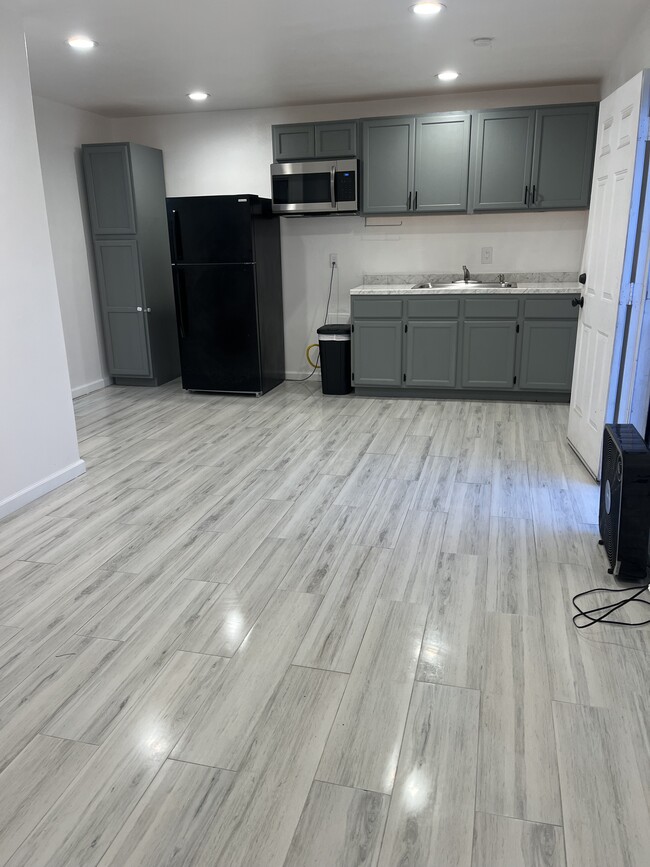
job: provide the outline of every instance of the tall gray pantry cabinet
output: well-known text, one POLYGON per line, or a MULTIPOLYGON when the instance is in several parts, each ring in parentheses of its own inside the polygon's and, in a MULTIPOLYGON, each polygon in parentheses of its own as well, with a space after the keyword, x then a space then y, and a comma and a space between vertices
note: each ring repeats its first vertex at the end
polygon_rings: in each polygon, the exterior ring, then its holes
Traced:
POLYGON ((161 150, 132 143, 103 143, 82 145, 83 162, 109 370, 116 384, 156 386, 178 377, 180 371, 166 214, 163 163, 161 150))

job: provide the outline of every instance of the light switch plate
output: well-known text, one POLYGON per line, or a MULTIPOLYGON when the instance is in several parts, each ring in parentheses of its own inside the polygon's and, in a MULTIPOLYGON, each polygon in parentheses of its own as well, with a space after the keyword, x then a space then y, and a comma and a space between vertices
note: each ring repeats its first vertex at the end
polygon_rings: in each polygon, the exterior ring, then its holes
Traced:
POLYGON ((493 247, 481 247, 481 264, 492 264, 493 258, 492 259, 493 253, 493 247))

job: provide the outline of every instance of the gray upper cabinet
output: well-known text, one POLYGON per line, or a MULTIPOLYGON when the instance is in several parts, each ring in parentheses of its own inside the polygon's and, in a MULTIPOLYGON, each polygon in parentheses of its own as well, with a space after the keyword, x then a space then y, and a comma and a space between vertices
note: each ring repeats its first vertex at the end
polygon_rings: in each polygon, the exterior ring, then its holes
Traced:
POLYGON ((315 124, 315 158, 341 158, 357 156, 357 121, 352 121, 342 122, 321 123, 315 124))
POLYGON ((362 386, 388 386, 397 387, 402 385, 402 339, 403 327, 401 319, 354 320, 352 371, 354 384, 362 386))
POLYGON ((528 208, 535 118, 535 109, 510 109, 506 110, 478 112, 473 156, 474 170, 473 210, 523 210, 528 208))
POLYGON ((94 234, 111 235, 127 235, 136 233, 136 220, 131 175, 130 156, 127 143, 113 145, 96 145, 91 148, 84 149, 84 166, 91 226, 94 234))
POLYGON ((351 157, 357 156, 357 130, 358 124, 356 120, 335 122, 310 123, 291 125, 277 125, 272 128, 274 160, 278 162, 351 157))
POLYGON ((537 110, 532 168, 530 207, 552 209, 589 207, 589 203, 593 164, 597 115, 597 107, 593 105, 546 108, 537 110))
POLYGON ((408 211, 412 208, 412 194, 414 167, 415 137, 415 119, 410 117, 386 118, 363 121, 362 126, 363 183, 363 211, 368 214, 376 213, 380 214, 401 213, 408 211))
POLYGON ((474 211, 580 208, 589 207, 598 107, 594 104, 582 105, 480 112, 477 117, 476 132, 472 155, 473 173, 472 207, 474 211))
POLYGON ((303 124, 301 125, 290 125, 274 126, 272 131, 273 135, 273 152, 275 161, 287 161, 309 159, 315 156, 315 131, 314 124, 303 124))
POLYGON ((157 385, 177 377, 180 373, 166 213, 162 151, 130 143, 114 144, 92 144, 82 146, 83 160, 94 244, 96 270, 110 373, 121 383, 157 385))
POLYGON ((466 388, 479 389, 497 389, 501 390, 512 389, 515 383, 515 362, 517 338, 517 320, 498 321, 465 320, 463 328, 462 386, 466 388))
POLYGON ((466 113, 449 113, 416 118, 415 171, 413 210, 422 213, 466 211, 467 203, 469 169, 471 116, 466 113))
POLYGON ((456 384, 457 351, 458 343, 458 321, 408 321, 406 336, 406 371, 405 384, 412 387, 453 388, 456 384))

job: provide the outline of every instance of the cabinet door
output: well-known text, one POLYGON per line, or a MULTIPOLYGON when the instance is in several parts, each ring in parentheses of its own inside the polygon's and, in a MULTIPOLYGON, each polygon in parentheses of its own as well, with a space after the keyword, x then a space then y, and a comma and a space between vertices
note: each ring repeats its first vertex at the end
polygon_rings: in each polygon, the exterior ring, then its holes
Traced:
POLYGON ((411 386, 421 386, 435 388, 453 388, 456 384, 457 343, 458 323, 454 321, 409 321, 406 336, 406 385, 411 386))
POLYGON ((274 160, 279 161, 299 160, 313 158, 315 154, 315 131, 314 124, 304 124, 300 125, 281 125, 272 127, 274 160))
POLYGON ((528 208, 530 188, 535 111, 531 109, 508 109, 510 110, 479 112, 477 120, 477 130, 474 154, 474 176, 473 207, 474 211, 487 210, 523 210, 528 208))
POLYGON ((138 248, 136 240, 100 240, 95 241, 95 248, 98 282, 102 303, 102 309, 110 373, 114 375, 151 376, 151 370, 146 313, 144 307, 138 248))
POLYGON ((353 328, 352 341, 353 361, 352 359, 353 381, 355 385, 376 386, 392 386, 397 387, 402 385, 402 338, 403 326, 401 320, 355 320, 353 328))
POLYGON ((537 110, 534 142, 531 195, 531 207, 554 209, 563 208, 585 208, 589 206, 595 142, 596 118, 597 107, 593 105, 546 108, 537 110))
POLYGON ((471 115, 455 113, 451 114, 440 114, 417 119, 415 157, 414 210, 425 213, 440 212, 467 211, 471 115))
POLYGON ((136 224, 131 171, 128 145, 124 144, 114 145, 92 145, 83 147, 84 170, 86 182, 92 231, 96 235, 120 235, 136 233, 136 224))
POLYGON ((534 320, 524 321, 519 385, 521 389, 530 390, 570 392, 571 388, 577 328, 577 321, 554 321, 534 320))
POLYGON ((315 125, 315 157, 320 158, 334 158, 353 157, 357 156, 357 121, 321 123, 315 125))
POLYGON ((412 198, 415 134, 415 119, 406 117, 364 121, 362 125, 363 171, 363 211, 368 214, 405 213, 412 207, 412 198))
POLYGON ((464 321, 463 340, 462 386, 466 388, 481 389, 512 389, 514 384, 515 355, 516 351, 516 321, 483 321, 464 321))

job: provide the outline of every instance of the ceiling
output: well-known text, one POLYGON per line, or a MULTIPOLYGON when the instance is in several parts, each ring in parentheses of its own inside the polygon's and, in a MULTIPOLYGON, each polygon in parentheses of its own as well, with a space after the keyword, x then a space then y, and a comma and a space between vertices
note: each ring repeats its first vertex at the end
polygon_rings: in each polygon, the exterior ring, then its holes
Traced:
POLYGON ((408 0, 146 0, 23 0, 33 90, 39 95, 107 115, 118 116, 330 102, 426 94, 438 89, 473 90, 599 80, 631 31, 648 0, 447 0, 448 9, 430 20, 410 14, 408 0), (90 53, 75 52, 64 43, 74 33, 85 33, 100 44, 90 53), (462 74, 452 85, 439 83, 434 74, 450 67, 462 74), (185 94, 198 89, 209 91, 211 98, 202 104, 192 103, 185 94), (491 49, 475 49, 471 39, 482 36, 495 37, 491 49))

